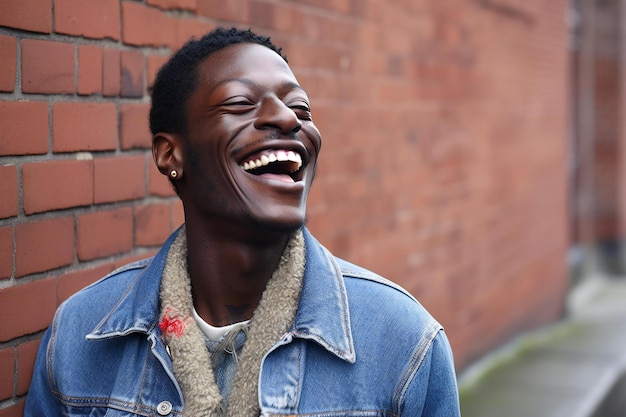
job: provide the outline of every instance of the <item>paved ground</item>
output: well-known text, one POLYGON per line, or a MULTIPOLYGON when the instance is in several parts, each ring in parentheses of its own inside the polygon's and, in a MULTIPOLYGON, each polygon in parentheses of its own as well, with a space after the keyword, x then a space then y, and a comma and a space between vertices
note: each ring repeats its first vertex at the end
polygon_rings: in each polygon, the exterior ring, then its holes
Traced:
POLYGON ((474 366, 460 377, 462 417, 626 417, 626 279, 602 279, 598 278, 574 295, 571 304, 571 315, 562 322, 522 338, 474 366), (607 411, 607 396, 617 398, 617 403, 613 403, 611 411, 607 411), (607 395, 617 384, 619 392, 607 395), (600 404, 605 404, 602 411, 597 411, 600 404))

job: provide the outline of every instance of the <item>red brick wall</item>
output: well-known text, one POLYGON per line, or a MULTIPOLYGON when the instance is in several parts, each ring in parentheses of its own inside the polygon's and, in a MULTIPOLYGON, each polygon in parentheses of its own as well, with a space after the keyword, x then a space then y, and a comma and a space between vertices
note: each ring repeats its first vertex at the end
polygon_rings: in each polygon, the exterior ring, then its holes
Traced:
POLYGON ((598 250, 604 265, 602 269, 608 273, 620 274, 624 272, 623 265, 619 265, 620 223, 621 214, 619 205, 620 189, 624 183, 620 176, 620 167, 622 163, 620 129, 619 122, 622 110, 619 102, 621 93, 619 86, 621 71, 620 32, 619 1, 604 2, 595 1, 595 60, 594 64, 595 92, 595 109, 593 175, 594 227, 593 231, 594 242, 600 242, 598 250))
MULTIPOLYGON (((619 244, 622 234, 620 230, 620 221, 623 222, 623 215, 620 210, 620 189, 624 183, 620 174, 620 167, 623 163, 621 152, 623 140, 620 136, 620 122, 622 109, 620 99, 622 92, 619 86, 622 69, 622 58, 620 32, 621 32, 620 5, 618 1, 603 2, 595 1, 595 42, 594 49, 595 55, 594 70, 595 92, 594 159, 593 163, 594 187, 594 210, 595 220, 594 229, 595 241, 603 242, 605 247, 619 244)), ((619 268, 606 268, 608 272, 624 272, 619 268)))
POLYGON ((624 143, 624 123, 621 116, 624 104, 624 66, 622 57, 624 45, 621 27, 625 17, 624 2, 618 0, 604 1, 596 0, 592 2, 578 2, 577 7, 582 18, 577 28, 577 41, 573 42, 572 60, 577 64, 574 68, 574 94, 578 110, 574 132, 575 150, 573 163, 575 179, 572 198, 578 204, 572 214, 574 229, 571 237, 574 244, 581 250, 579 269, 593 269, 600 273, 608 275, 623 275, 626 271, 623 237, 626 231, 626 194, 623 190, 626 179, 626 147, 624 143))
POLYGON ((287 0, 0 0, 0 273, 0 417, 21 415, 37 344, 59 303, 78 289, 128 261, 153 254, 168 233, 184 221, 179 201, 153 166, 146 118, 149 104, 145 90, 168 55, 191 35, 199 35, 219 25, 252 26, 283 45, 297 76, 312 98, 314 117, 325 139, 318 174, 309 203, 310 228, 334 253, 370 268, 407 287, 447 327, 459 368, 519 332, 558 318, 566 289, 568 108, 566 1, 512 0, 407 0, 403 1, 287 0))

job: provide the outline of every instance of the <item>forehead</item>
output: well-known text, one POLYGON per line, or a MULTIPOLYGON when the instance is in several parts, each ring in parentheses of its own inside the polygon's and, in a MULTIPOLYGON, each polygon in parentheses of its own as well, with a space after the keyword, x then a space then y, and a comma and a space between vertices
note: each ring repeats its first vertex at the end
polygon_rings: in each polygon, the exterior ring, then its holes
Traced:
POLYGON ((244 78, 266 83, 283 81, 296 82, 296 78, 286 62, 277 53, 262 45, 251 43, 233 44, 216 52, 207 57, 199 66, 201 83, 218 84, 231 79, 244 78))

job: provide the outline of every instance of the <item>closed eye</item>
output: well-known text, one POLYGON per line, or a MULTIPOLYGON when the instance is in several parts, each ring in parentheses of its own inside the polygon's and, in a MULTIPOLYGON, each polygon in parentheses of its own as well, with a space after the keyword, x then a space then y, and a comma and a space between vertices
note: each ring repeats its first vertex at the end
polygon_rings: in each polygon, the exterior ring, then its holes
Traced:
POLYGON ((305 111, 310 112, 310 108, 309 110, 308 106, 302 105, 294 105, 296 106, 291 106, 292 109, 305 111))
POLYGON ((237 100, 233 101, 228 101, 223 103, 218 107, 237 113, 244 113, 253 110, 256 106, 255 104, 247 100, 237 100))
POLYGON ((221 105, 225 106, 253 106, 254 104, 249 101, 244 100, 240 100, 238 101, 232 101, 226 102, 221 105))
POLYGON ((296 114, 299 119, 304 120, 312 120, 311 112, 309 107, 305 105, 293 105, 289 107, 296 113, 296 114))

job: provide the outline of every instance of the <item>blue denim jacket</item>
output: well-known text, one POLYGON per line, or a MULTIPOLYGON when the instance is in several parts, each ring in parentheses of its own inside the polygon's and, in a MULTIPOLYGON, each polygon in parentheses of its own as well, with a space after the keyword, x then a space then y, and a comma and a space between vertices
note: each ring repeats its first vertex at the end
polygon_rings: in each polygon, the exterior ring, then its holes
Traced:
MULTIPOLYGON (((334 257, 305 230, 306 265, 301 298, 293 327, 264 357, 259 378, 259 400, 262 416, 414 416, 460 417, 456 381, 451 349, 442 328, 417 301, 396 285, 373 273, 334 257)), ((42 340, 26 404, 25 417, 58 416, 181 416, 184 402, 158 326, 160 281, 168 249, 173 240, 174 233, 154 258, 129 264, 76 294, 59 307, 52 324, 42 340)))

